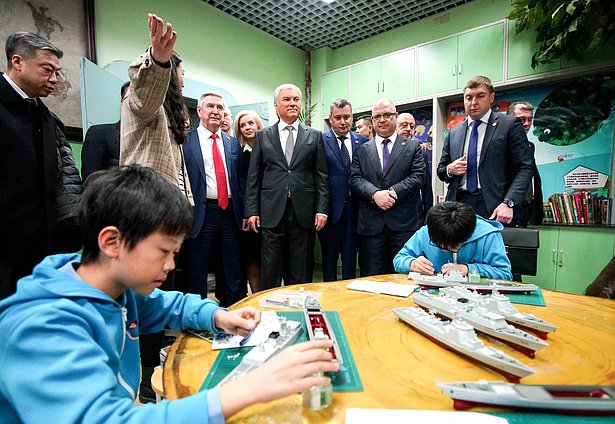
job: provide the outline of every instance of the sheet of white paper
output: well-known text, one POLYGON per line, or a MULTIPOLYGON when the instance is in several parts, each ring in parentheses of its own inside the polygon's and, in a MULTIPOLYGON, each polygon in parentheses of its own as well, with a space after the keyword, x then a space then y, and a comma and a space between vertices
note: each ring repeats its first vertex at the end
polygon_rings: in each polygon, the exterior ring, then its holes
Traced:
POLYGON ((408 297, 416 289, 416 285, 399 284, 391 282, 378 282, 362 280, 354 280, 346 286, 348 289, 375 293, 380 294, 384 294, 403 297, 408 297))
MULTIPOLYGON (((272 331, 279 331, 280 327, 279 317, 277 315, 275 311, 263 311, 261 314, 261 321, 256 328, 248 341, 242 347, 255 346, 266 341, 272 331)), ((240 347, 240 343, 244 337, 237 335, 233 335, 233 336, 223 339, 213 341, 212 346, 212 350, 228 349, 229 348, 240 347)))
POLYGON ((426 423, 430 424, 435 423, 476 424, 507 424, 507 420, 503 418, 481 413, 448 411, 410 410, 349 408, 345 412, 345 424, 371 424, 379 422, 390 424, 406 424, 410 423, 417 424, 426 423))

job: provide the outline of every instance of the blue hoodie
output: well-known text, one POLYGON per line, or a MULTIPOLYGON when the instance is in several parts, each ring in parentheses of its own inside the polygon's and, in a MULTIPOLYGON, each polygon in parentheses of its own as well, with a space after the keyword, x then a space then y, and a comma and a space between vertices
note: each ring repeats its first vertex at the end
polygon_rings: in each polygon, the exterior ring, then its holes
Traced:
POLYGON ((213 316, 218 307, 214 301, 202 301, 199 296, 156 290, 149 296, 142 296, 127 290, 117 301, 79 278, 76 273, 65 272, 60 268, 73 261, 80 262, 80 255, 54 255, 46 258, 34 268, 34 274, 18 281, 17 293, 0 302, 0 423, 28 422, 55 423, 208 423, 207 392, 202 392, 180 400, 156 405, 150 404, 135 408, 133 405, 140 377, 139 347, 138 332, 147 333, 162 331, 166 327, 178 330, 189 328, 214 330, 213 316))
MULTIPOLYGON (((475 230, 469 238, 462 246, 457 255, 457 263, 467 265, 470 273, 475 269, 481 277, 508 280, 512 279, 510 262, 506 254, 504 242, 500 233, 503 228, 502 224, 477 216, 475 230)), ((433 265, 436 272, 440 272, 443 265, 449 262, 453 263, 453 254, 431 244, 427 226, 422 226, 409 240, 395 257, 393 261, 396 272, 403 273, 409 273, 412 260, 424 255, 433 265)))

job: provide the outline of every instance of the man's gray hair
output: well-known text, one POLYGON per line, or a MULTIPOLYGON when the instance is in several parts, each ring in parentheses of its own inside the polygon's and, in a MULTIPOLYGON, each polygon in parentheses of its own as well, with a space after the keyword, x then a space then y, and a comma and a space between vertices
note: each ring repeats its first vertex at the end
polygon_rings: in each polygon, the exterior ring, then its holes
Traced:
POLYGON ((48 40, 41 36, 30 32, 21 31, 10 35, 6 40, 5 49, 7 60, 7 69, 12 69, 12 59, 13 55, 17 54, 21 56, 25 59, 29 59, 36 56, 36 55, 39 50, 45 50, 50 52, 60 59, 63 57, 63 51, 56 47, 48 40))
POLYGON ((519 102, 515 102, 511 103, 507 111, 507 115, 511 115, 514 114, 516 108, 518 108, 522 110, 527 110, 531 112, 533 112, 534 108, 532 104, 528 102, 524 101, 517 101, 519 102))
POLYGON ((290 89, 295 90, 299 93, 299 97, 302 98, 302 93, 300 88, 293 84, 287 83, 280 85, 274 90, 274 103, 277 103, 281 91, 286 89, 290 89))
POLYGON ((210 91, 202 94, 199 98, 198 103, 198 108, 202 108, 205 97, 212 96, 222 99, 223 105, 226 107, 223 96, 220 93, 216 92, 210 91))
POLYGON ((338 97, 330 106, 330 114, 332 113, 334 108, 338 108, 339 109, 349 106, 352 112, 352 107, 349 101, 345 99, 339 98, 338 97))

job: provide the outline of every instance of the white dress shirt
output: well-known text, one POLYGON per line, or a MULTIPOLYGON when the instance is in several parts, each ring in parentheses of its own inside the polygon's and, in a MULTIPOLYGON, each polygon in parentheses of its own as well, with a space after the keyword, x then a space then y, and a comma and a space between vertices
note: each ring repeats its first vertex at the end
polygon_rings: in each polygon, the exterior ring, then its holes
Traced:
MULTIPOLYGON (((478 127, 477 155, 477 174, 478 188, 481 188, 480 177, 478 172, 483 142, 491 112, 490 109, 484 116, 480 118, 481 123, 478 127)), ((463 154, 467 156, 468 149, 470 136, 472 129, 471 123, 473 122, 472 118, 469 115, 467 118, 467 129, 464 146, 463 154)), ((467 173, 462 175, 462 184, 461 188, 464 190, 467 190, 467 173)))
MULTIPOLYGON (((286 155, 286 141, 289 135, 289 131, 285 129, 290 125, 286 123, 280 120, 278 123, 278 129, 281 146, 284 155, 286 155)), ((295 144, 296 146, 297 135, 298 137, 299 122, 297 119, 293 124, 289 124, 293 127, 293 135, 295 144)))
POLYGON ((344 141, 344 145, 345 145, 352 163, 353 152, 352 147, 352 141, 350 135, 350 131, 343 136, 338 136, 338 135, 334 133, 335 136, 337 141, 337 144, 341 151, 341 141, 338 139, 341 137, 345 137, 344 141))
MULTIPOLYGON (((199 137, 199 141, 203 157, 204 169, 206 177, 206 187, 207 199, 218 199, 218 194, 216 177, 213 159, 213 154, 212 150, 213 144, 212 133, 201 124, 197 127, 197 133, 199 137)), ((227 191, 230 199, 232 195, 230 187, 227 165, 225 157, 224 147, 221 130, 218 128, 216 143, 224 164, 227 186, 227 191)))
MULTIPOLYGON (((384 138, 383 138, 378 135, 376 135, 374 139, 376 144, 378 154, 380 163, 382 168, 384 168, 383 166, 383 162, 382 147, 384 138)), ((391 140, 390 141, 387 146, 387 150, 391 153, 394 144, 397 138, 397 134, 395 131, 391 136, 386 138, 386 139, 391 140)))

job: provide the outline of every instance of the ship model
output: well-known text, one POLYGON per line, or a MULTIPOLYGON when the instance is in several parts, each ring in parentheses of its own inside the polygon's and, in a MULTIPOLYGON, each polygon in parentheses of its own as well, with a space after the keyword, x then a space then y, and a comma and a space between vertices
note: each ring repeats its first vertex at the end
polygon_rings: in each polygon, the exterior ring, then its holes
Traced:
POLYGON ((332 354, 332 361, 340 364, 340 367, 343 362, 342 356, 332 327, 318 300, 311 296, 306 296, 304 304, 304 313, 308 336, 310 340, 318 340, 329 339, 333 341, 333 346, 327 350, 332 354))
POLYGON ((300 322, 289 320, 283 317, 278 316, 280 326, 279 331, 272 331, 266 341, 253 347, 243 358, 241 362, 217 385, 220 386, 230 381, 259 367, 263 364, 270 358, 288 346, 292 345, 296 341, 303 331, 300 322))
POLYGON ((441 288, 439 292, 456 299, 467 299, 471 302, 476 303, 490 311, 504 316, 505 320, 519 328, 533 332, 540 338, 546 340, 549 333, 557 329, 558 326, 541 319, 530 313, 523 313, 517 310, 511 303, 509 298, 495 290, 493 292, 491 296, 484 296, 471 291, 464 287, 459 286, 455 287, 441 288))
POLYGON ((522 293, 529 294, 539 289, 533 284, 518 283, 510 281, 499 281, 483 280, 473 283, 468 282, 467 277, 462 276, 460 272, 456 270, 451 270, 450 274, 425 275, 415 272, 410 272, 407 278, 412 280, 423 289, 460 286, 483 293, 491 293, 494 289, 501 293, 522 293))
POLYGON ((458 410, 465 410, 477 406, 494 406, 542 412, 554 412, 562 414, 581 415, 615 415, 615 386, 595 385, 531 385, 513 384, 496 381, 479 381, 475 382, 441 383, 437 386, 448 396, 454 400, 454 408, 458 410))
POLYGON ((432 295, 425 292, 418 292, 413 295, 413 299, 416 304, 428 310, 432 310, 445 317, 451 319, 456 315, 464 320, 478 331, 502 341, 531 358, 535 357, 535 351, 547 346, 547 343, 540 339, 507 323, 503 316, 489 311, 483 307, 476 304, 471 304, 467 299, 463 299, 465 302, 443 295, 432 295))
POLYGON ((513 382, 519 382, 521 378, 533 374, 534 370, 521 362, 492 347, 486 346, 477 336, 472 326, 458 317, 450 321, 443 321, 417 307, 402 307, 393 309, 394 315, 436 343, 463 356, 473 362, 477 362, 490 369, 494 370, 513 382))

